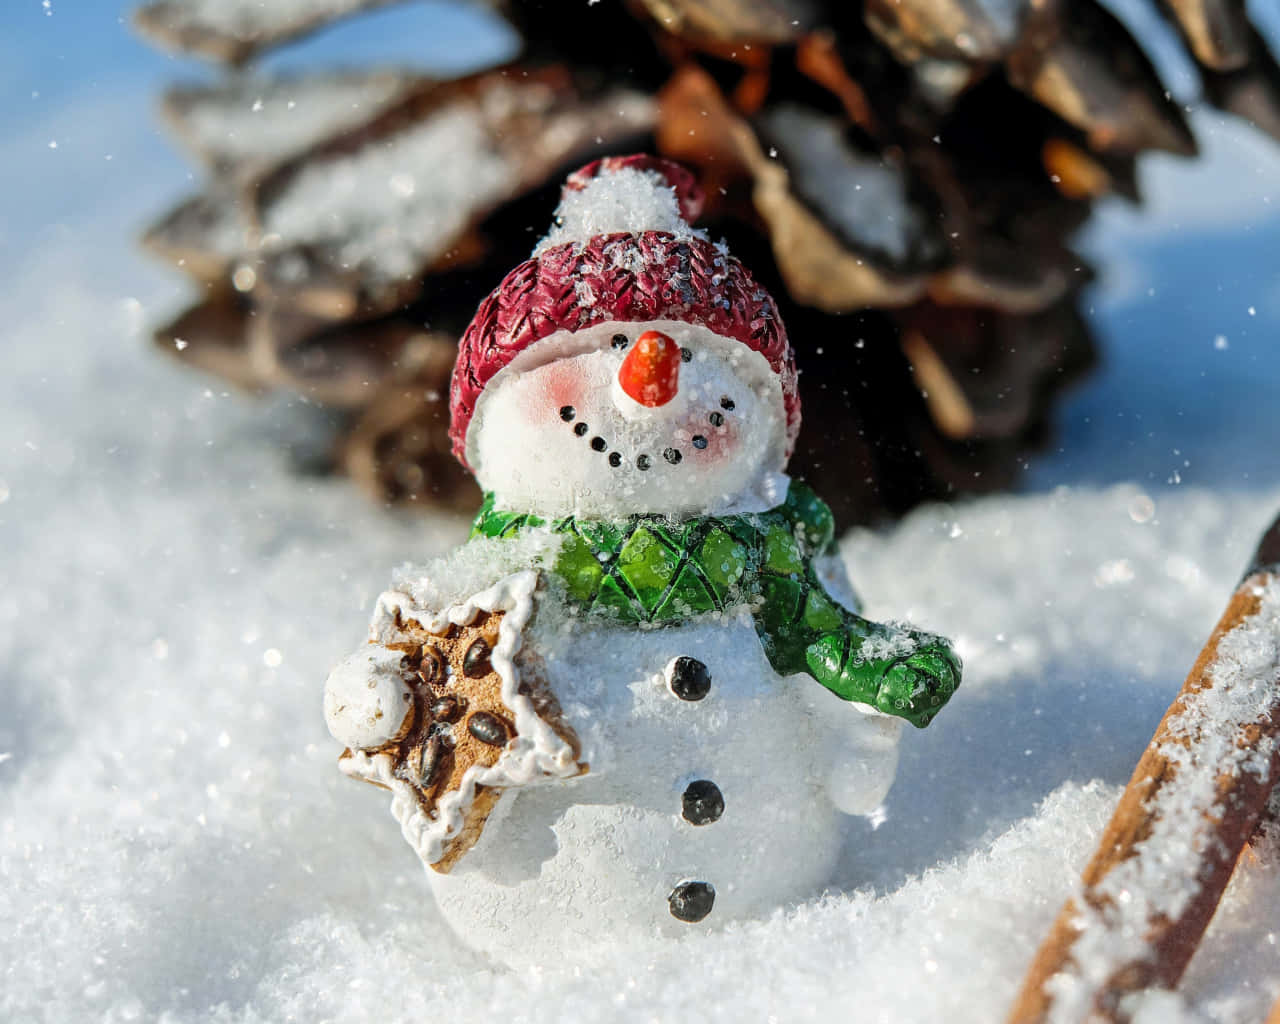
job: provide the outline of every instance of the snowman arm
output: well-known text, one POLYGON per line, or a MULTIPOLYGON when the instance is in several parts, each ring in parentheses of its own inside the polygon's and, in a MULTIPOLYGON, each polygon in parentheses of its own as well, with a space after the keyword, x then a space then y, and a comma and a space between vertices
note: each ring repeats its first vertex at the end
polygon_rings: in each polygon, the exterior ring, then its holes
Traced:
POLYGON ((783 675, 805 672, 844 700, 866 705, 922 728, 929 723, 959 685, 961 663, 946 639, 901 625, 875 623, 840 605, 830 596, 812 565, 804 574, 763 574, 761 601, 756 611, 757 630, 773 669, 783 675))
POLYGON ((843 699, 869 705, 882 712, 905 719, 919 728, 926 727, 959 686, 962 663, 945 638, 908 627, 872 622, 842 608, 840 626, 822 631, 805 648, 806 669, 814 678, 843 699))

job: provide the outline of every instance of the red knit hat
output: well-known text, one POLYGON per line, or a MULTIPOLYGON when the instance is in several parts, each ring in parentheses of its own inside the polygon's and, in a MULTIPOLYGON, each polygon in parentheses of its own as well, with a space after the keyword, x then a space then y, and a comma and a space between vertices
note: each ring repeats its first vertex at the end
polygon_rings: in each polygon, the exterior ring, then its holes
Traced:
POLYGON ((451 385, 451 435, 454 453, 465 467, 467 431, 483 389, 500 370, 533 344, 559 331, 576 331, 605 322, 683 321, 740 342, 762 355, 780 380, 786 415, 786 456, 790 456, 801 421, 794 357, 774 300, 722 245, 715 245, 686 224, 701 210, 702 194, 690 172, 675 163, 642 154, 596 160, 570 175, 563 189, 562 212, 597 179, 611 177, 653 193, 657 204, 640 207, 626 199, 590 211, 577 228, 588 236, 562 242, 560 236, 567 234, 561 219, 529 260, 516 267, 482 303, 461 341, 451 385), (679 211, 662 217, 662 203, 670 209, 673 191, 679 211), (664 230, 650 229, 655 220, 664 230))

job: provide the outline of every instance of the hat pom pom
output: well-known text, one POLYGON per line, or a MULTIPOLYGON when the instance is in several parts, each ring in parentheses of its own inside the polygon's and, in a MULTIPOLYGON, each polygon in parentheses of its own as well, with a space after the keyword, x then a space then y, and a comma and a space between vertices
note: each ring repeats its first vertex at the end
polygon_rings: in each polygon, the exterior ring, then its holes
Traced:
POLYGON ((701 212, 704 196, 692 173, 677 163, 645 154, 602 158, 584 166, 569 176, 564 185, 553 228, 534 250, 535 257, 550 248, 567 243, 586 244, 592 237, 619 233, 664 232, 680 237, 705 237, 705 233, 691 228, 689 224, 701 212))
POLYGON ((614 173, 622 169, 655 172, 664 178, 668 186, 674 190, 681 215, 687 223, 695 221, 702 211, 705 197, 693 174, 685 167, 673 161, 646 154, 633 154, 625 156, 609 156, 594 161, 573 172, 567 179, 563 188, 564 193, 582 191, 592 181, 603 174, 614 173))

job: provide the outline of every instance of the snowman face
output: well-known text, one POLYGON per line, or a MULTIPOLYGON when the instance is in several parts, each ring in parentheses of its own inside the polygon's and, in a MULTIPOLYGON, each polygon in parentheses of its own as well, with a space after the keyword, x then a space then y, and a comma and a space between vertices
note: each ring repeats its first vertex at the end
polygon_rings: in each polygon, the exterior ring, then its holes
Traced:
POLYGON ((486 388, 468 432, 468 458, 483 489, 493 491, 499 507, 531 511, 547 517, 619 518, 639 511, 680 516, 761 510, 781 501, 778 478, 784 461, 785 411, 779 382, 764 358, 741 343, 689 324, 667 321, 649 324, 610 323, 541 340, 500 372, 486 388))

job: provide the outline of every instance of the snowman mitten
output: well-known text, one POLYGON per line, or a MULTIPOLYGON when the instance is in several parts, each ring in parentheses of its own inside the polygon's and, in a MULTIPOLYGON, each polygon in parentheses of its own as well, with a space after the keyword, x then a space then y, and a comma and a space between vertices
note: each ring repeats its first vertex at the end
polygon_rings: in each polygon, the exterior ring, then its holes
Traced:
POLYGON ((806 666, 815 679, 844 699, 872 706, 885 713, 905 719, 920 729, 926 726, 954 693, 959 684, 962 663, 946 639, 933 634, 872 623, 848 613, 848 628, 823 634, 805 649, 806 666))

